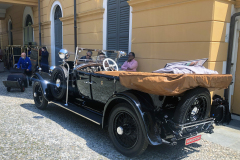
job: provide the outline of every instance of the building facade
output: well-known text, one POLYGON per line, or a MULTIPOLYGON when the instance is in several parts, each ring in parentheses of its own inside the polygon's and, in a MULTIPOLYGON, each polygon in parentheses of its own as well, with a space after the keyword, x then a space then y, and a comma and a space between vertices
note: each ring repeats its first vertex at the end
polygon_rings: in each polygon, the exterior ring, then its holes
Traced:
MULTIPOLYGON (((88 48, 123 50, 127 52, 133 51, 136 55, 136 59, 139 63, 138 71, 150 72, 162 68, 166 63, 179 61, 205 58, 209 58, 204 67, 223 73, 226 73, 230 24, 231 16, 238 11, 240 4, 240 0, 77 0, 77 32, 78 46, 88 48)), ((41 25, 41 29, 42 44, 47 46, 50 53, 49 61, 51 65, 57 64, 58 51, 62 48, 66 48, 70 53, 74 54, 75 50, 74 45, 74 0, 40 0, 41 25)), ((39 43, 38 8, 38 0, 24 0, 20 2, 13 0, 0 0, 1 21, 0 22, 0 41, 2 48, 10 44, 19 45, 24 45, 24 43, 33 42, 39 43)), ((233 113, 240 114, 240 106, 238 106, 240 85, 240 56, 238 56, 238 42, 239 32, 238 27, 236 27, 234 44, 232 72, 234 76, 234 81, 230 88, 231 109, 233 113)), ((223 96, 223 91, 214 92, 223 96)))

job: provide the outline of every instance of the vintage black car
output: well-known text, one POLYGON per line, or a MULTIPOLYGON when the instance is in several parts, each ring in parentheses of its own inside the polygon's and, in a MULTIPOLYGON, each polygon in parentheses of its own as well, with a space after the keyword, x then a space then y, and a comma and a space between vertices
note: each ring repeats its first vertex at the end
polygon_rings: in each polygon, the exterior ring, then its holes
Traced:
POLYGON ((187 144, 200 139, 199 133, 203 132, 212 133, 214 119, 209 117, 211 102, 210 93, 207 88, 199 87, 190 89, 183 93, 175 96, 162 96, 147 93, 134 89, 130 89, 124 86, 120 82, 120 78, 115 74, 120 68, 118 63, 120 58, 127 53, 120 51, 111 51, 77 48, 74 61, 67 61, 70 55, 67 51, 63 49, 58 53, 63 62, 60 66, 51 67, 49 73, 45 73, 40 71, 36 73, 32 77, 34 81, 33 90, 33 96, 36 107, 42 110, 46 109, 49 103, 53 103, 89 120, 99 125, 103 128, 107 128, 111 139, 116 149, 124 155, 130 157, 138 155, 144 152, 148 145, 158 145, 163 144, 176 145, 178 140, 187 139, 187 144), (80 59, 79 55, 89 50, 98 54, 91 59, 80 59))

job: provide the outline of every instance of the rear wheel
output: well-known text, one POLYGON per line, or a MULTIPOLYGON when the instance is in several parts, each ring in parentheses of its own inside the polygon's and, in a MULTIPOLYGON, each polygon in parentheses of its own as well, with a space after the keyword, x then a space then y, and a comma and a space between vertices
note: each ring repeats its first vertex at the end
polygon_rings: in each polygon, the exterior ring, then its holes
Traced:
POLYGON ((122 103, 117 105, 116 105, 110 115, 109 121, 109 125, 108 129, 110 137, 116 149, 121 153, 126 156, 131 157, 139 155, 144 152, 148 145, 148 143, 143 133, 143 131, 140 125, 140 123, 135 112, 132 110, 130 105, 126 103, 122 103))
MULTIPOLYGON (((194 89, 186 92, 181 101, 179 103, 176 109, 174 116, 174 122, 180 124, 188 123, 196 121, 205 119, 209 117, 210 110, 211 106, 211 100, 209 91, 205 88, 196 88, 194 89)), ((190 132, 198 130, 199 127, 200 129, 200 126, 195 126, 197 127, 192 127, 185 130, 186 132, 190 132)))
POLYGON ((43 110, 47 108, 48 104, 48 102, 45 98, 43 94, 43 93, 40 82, 35 82, 33 86, 33 96, 35 104, 37 108, 43 110))

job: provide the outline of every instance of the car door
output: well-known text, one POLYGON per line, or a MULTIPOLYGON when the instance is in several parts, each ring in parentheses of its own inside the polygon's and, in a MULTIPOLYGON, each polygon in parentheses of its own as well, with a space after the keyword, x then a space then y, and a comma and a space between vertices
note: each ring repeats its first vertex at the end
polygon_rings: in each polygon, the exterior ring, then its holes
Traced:
POLYGON ((106 103, 109 98, 114 94, 115 90, 115 81, 113 76, 111 76, 100 74, 92 73, 91 77, 92 85, 92 92, 93 100, 104 103, 106 103))
POLYGON ((80 71, 78 71, 77 74, 77 84, 78 90, 81 96, 82 94, 83 98, 87 98, 90 99, 92 98, 91 93, 91 89, 90 91, 91 85, 91 73, 80 71))

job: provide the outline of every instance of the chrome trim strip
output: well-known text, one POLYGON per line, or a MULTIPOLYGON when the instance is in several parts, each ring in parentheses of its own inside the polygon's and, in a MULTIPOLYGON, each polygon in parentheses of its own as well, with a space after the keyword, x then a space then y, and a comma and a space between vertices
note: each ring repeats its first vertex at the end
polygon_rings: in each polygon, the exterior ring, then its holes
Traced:
POLYGON ((210 118, 202 120, 201 120, 188 123, 184 124, 178 124, 179 127, 189 125, 191 125, 196 123, 210 121, 214 121, 214 118, 210 118))
POLYGON ((99 125, 101 125, 101 124, 97 122, 82 115, 67 108, 60 104, 54 102, 50 102, 57 105, 61 107, 74 113, 86 119, 88 119, 88 120, 93 122, 99 125))
POLYGON ((208 122, 204 122, 193 125, 181 127, 181 129, 184 129, 196 126, 203 125, 201 124, 213 123, 213 121, 206 121, 208 122))

